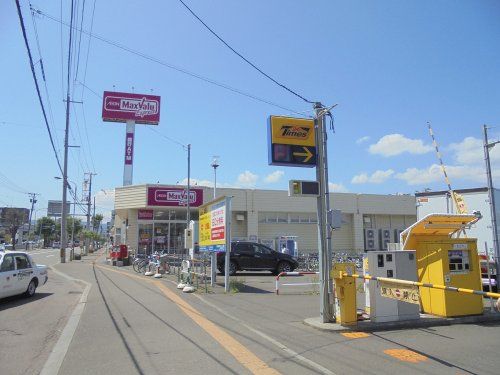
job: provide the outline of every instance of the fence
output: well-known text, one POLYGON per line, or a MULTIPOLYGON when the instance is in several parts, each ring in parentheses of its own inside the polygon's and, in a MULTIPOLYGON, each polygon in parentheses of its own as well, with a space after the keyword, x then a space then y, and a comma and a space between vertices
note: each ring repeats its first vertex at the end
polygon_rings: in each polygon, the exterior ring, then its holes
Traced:
MULTIPOLYGON (((298 256, 297 260, 299 264, 297 271, 302 272, 319 272, 319 257, 318 253, 303 253, 298 256)), ((361 270, 363 263, 363 254, 357 253, 353 251, 344 251, 340 252, 334 252, 332 255, 332 263, 339 263, 350 262, 355 263, 357 268, 361 270)))

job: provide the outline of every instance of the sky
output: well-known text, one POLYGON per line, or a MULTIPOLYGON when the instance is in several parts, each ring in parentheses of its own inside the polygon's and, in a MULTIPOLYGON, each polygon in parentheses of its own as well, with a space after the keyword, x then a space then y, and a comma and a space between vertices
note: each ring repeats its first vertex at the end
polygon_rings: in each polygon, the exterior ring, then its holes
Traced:
MULTIPOLYGON (((483 124, 488 124, 490 141, 498 140, 500 133, 500 3, 496 1, 305 1, 285 0, 263 1, 183 1, 230 45, 273 78, 309 100, 333 106, 334 130, 328 130, 329 191, 382 194, 411 194, 426 189, 445 191, 446 187, 426 124, 431 122, 453 189, 487 186, 482 144, 483 124)), ((69 144, 76 147, 69 148, 68 177, 81 193, 85 172, 94 172, 93 185, 97 211, 108 217, 113 206, 114 188, 122 185, 125 135, 125 124, 101 121, 102 92, 106 90, 161 95, 160 125, 136 125, 133 184, 150 183, 181 184, 187 181, 187 144, 191 144, 191 184, 213 186, 212 157, 218 155, 217 186, 287 190, 289 179, 315 180, 314 168, 268 166, 267 118, 271 115, 312 117, 312 105, 284 90, 260 74, 215 38, 178 0, 119 1, 115 0, 75 0, 78 27, 87 32, 75 32, 70 84, 71 105, 69 144), (193 73, 202 80, 172 68, 193 73), (120 49, 102 39, 126 47, 120 49)), ((0 170, 0 205, 29 207, 28 191, 38 193, 37 215, 44 215, 47 201, 61 199, 62 183, 53 177, 61 176, 43 119, 14 1, 1 1, 0 6, 0 84, 0 136, 2 146, 0 170)), ((61 163, 63 155, 68 39, 70 19, 70 0, 32 0, 31 5, 42 12, 32 17, 28 0, 20 0, 27 36, 55 144, 61 163)), ((495 185, 500 183, 500 144, 490 151, 495 185)))

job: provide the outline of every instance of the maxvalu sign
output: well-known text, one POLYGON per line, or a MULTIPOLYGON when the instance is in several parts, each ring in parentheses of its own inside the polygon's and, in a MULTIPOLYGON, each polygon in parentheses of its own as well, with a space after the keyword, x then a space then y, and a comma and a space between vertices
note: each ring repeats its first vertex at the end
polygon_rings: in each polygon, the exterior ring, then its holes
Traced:
POLYGON ((139 124, 147 124, 158 125, 160 118, 160 97, 154 95, 114 92, 105 91, 103 95, 103 100, 102 115, 103 121, 124 122, 131 120, 139 124))
MULTIPOLYGON (((180 188, 164 188, 148 187, 148 200, 147 202, 148 206, 174 206, 172 207, 186 206, 187 202, 187 193, 186 189, 180 188)), ((203 189, 194 188, 189 191, 190 200, 189 201, 191 207, 200 207, 203 203, 203 189)))

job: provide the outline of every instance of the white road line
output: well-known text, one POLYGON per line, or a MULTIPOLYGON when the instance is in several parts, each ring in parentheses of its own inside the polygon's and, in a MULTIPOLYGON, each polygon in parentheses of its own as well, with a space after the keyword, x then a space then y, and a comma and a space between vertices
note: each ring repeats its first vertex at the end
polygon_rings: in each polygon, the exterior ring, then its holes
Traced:
POLYGON ((81 297, 78 303, 72 313, 57 342, 52 350, 50 355, 40 373, 40 375, 57 375, 59 371, 78 325, 84 309, 87 302, 87 298, 92 285, 84 280, 74 278, 50 266, 50 268, 53 272, 71 281, 86 285, 81 297))
MULTIPOLYGON (((321 373, 327 375, 336 375, 334 372, 309 359, 304 357, 298 353, 289 348, 285 345, 275 339, 260 331, 250 326, 240 319, 228 313, 222 309, 207 300, 201 296, 197 294, 191 294, 209 306, 213 308, 222 314, 231 319, 235 321, 249 330, 255 334, 266 340, 275 346, 282 350, 294 359, 307 365, 321 373)), ((177 284, 173 281, 167 280, 175 284, 177 284)))
POLYGON ((54 255, 47 255, 46 258, 56 256, 54 255))

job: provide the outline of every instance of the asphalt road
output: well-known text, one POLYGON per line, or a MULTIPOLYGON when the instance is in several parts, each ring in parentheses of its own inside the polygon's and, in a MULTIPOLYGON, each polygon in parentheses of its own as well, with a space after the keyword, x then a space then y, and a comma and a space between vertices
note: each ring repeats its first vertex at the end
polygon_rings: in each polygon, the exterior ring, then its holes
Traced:
MULTIPOLYGON (((237 277, 239 282, 248 285, 229 295, 220 292, 184 294, 175 289, 176 279, 173 275, 158 281, 139 275, 128 268, 108 267, 94 255, 82 261, 56 265, 55 268, 74 277, 89 282, 92 286, 77 328, 67 345, 67 350, 58 374, 224 374, 228 373, 303 374, 498 374, 500 365, 497 347, 500 334, 500 324, 475 324, 369 333, 324 332, 305 325, 302 319, 319 315, 318 296, 313 293, 274 295, 274 277, 263 274, 243 274, 237 277)), ((16 300, 6 303, 14 305, 0 311, 0 327, 13 326, 9 333, 0 330, 0 361, 3 374, 37 373, 42 367, 79 295, 75 293, 77 284, 51 274, 51 283, 44 286, 54 294, 26 303, 16 300), (29 355, 20 354, 19 348, 23 348, 29 355)), ((38 254, 49 262, 52 257, 48 254, 38 254)))
MULTIPOLYGON (((49 269, 48 273, 49 278, 46 284, 38 288, 33 298, 27 298, 15 296, 0 300, 0 371, 1 375, 20 374, 38 374, 43 366, 66 323, 68 317, 79 298, 82 290, 80 286, 56 274, 49 269)), ((59 249, 37 249, 30 252, 36 263, 51 266, 59 263, 59 249)))

